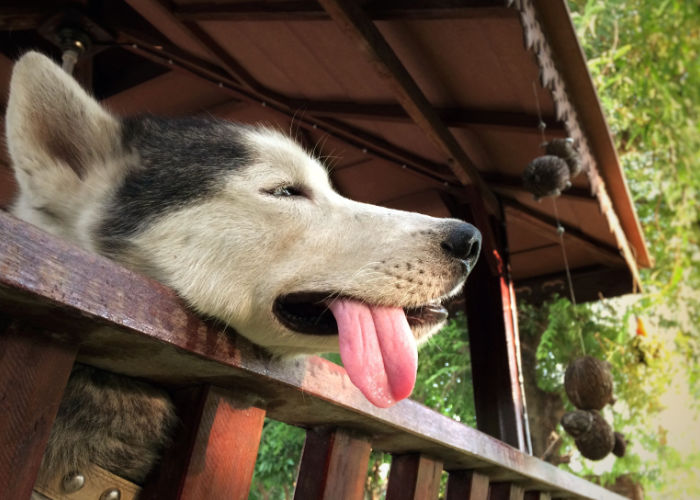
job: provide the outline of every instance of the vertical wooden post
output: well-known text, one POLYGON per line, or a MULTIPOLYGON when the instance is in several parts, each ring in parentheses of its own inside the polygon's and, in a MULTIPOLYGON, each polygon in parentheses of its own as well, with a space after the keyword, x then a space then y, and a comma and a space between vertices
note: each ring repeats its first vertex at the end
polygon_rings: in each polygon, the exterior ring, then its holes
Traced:
POLYGON ((324 430, 310 429, 307 433, 294 496, 295 500, 362 500, 364 495, 364 485, 366 480, 371 446, 368 441, 352 436, 345 431, 339 430, 324 430))
POLYGON ((524 487, 508 482, 501 482, 499 483, 491 483, 489 490, 489 495, 488 500, 524 500, 524 487))
POLYGON ((50 432, 54 420, 77 353, 77 345, 60 341, 24 325, 13 323, 0 332, 0 498, 24 500, 30 497, 50 432))
POLYGON ((489 493, 489 480, 488 476, 469 470, 462 471, 453 471, 449 473, 446 495, 446 500, 487 500, 489 493))
POLYGON ((493 228, 495 222, 488 215, 477 194, 468 208, 464 207, 459 216, 475 222, 481 231, 486 234, 481 257, 468 280, 465 288, 476 415, 478 429, 503 441, 525 452, 529 452, 529 438, 526 424, 524 396, 520 381, 518 325, 515 320, 516 308, 508 275, 508 263, 504 261, 501 247, 506 242, 500 242, 493 228))
POLYGON ((163 461, 157 476, 150 480, 144 489, 141 498, 154 500, 164 498, 180 500, 242 500, 248 498, 265 415, 265 410, 241 404, 235 394, 212 386, 204 386, 181 391, 175 396, 184 428, 174 437, 174 447, 165 453, 163 461))
POLYGON ((434 500, 438 498, 443 463, 418 454, 393 456, 386 496, 386 500, 434 500))

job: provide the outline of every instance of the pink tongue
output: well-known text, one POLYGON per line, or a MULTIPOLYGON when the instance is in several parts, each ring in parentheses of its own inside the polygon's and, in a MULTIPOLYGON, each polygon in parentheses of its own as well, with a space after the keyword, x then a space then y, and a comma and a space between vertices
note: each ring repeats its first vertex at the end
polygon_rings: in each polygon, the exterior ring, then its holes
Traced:
POLYGON ((352 300, 339 299, 332 302, 329 306, 335 317, 338 327, 340 352, 341 358, 351 381, 356 385, 370 402, 379 407, 388 407, 409 396, 415 384, 417 365, 417 347, 403 310, 398 308, 371 306, 352 300))

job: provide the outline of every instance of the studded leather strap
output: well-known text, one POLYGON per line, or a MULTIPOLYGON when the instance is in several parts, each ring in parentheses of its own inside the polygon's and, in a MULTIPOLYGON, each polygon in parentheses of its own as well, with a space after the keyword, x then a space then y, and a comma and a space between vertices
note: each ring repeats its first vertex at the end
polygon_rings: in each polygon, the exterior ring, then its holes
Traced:
POLYGON ((83 480, 75 475, 63 477, 56 477, 44 482, 35 484, 34 489, 49 500, 137 500, 141 490, 139 486, 112 473, 92 463, 85 470, 75 473, 81 476, 83 480))

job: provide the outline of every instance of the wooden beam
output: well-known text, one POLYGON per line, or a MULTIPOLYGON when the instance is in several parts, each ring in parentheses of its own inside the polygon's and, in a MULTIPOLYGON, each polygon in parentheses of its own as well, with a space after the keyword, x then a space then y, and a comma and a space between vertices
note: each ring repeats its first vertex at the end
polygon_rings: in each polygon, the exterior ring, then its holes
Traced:
MULTIPOLYGON (((249 21, 267 21, 290 20, 299 21, 326 20, 330 17, 319 7, 317 1, 303 0, 275 0, 262 3, 253 1, 219 1, 213 2, 179 2, 173 9, 179 19, 202 21, 208 20, 249 21)), ((430 19, 457 19, 516 18, 517 11, 507 8, 508 1, 502 0, 399 0, 391 0, 367 6, 367 14, 373 20, 430 19)))
POLYGON ((322 500, 362 500, 364 496, 364 487, 366 480, 371 447, 368 440, 355 437, 345 431, 339 430, 310 429, 307 434, 297 479, 294 499, 299 500, 315 499, 322 500))
POLYGON ((494 213, 498 213, 498 201, 481 177, 476 166, 467 155, 454 137, 441 120, 437 113, 378 29, 367 17, 360 6, 352 0, 318 0, 332 18, 362 50, 379 75, 388 83, 400 104, 423 131, 447 157, 448 165, 460 182, 466 185, 473 183, 484 198, 487 206, 494 213))
MULTIPOLYGON (((596 266, 570 270, 571 274, 576 302, 580 303, 600 300, 601 297, 614 297, 633 292, 633 277, 628 268, 622 266, 620 261, 620 267, 612 268, 604 266, 596 266)), ((563 271, 558 273, 527 279, 516 280, 514 285, 517 296, 533 304, 540 304, 556 293, 562 296, 569 296, 569 291, 566 277, 563 271)))
MULTIPOLYGON (((298 109, 315 116, 323 116, 351 120, 368 120, 378 122, 401 123, 414 122, 402 106, 391 103, 380 102, 316 101, 312 100, 294 100, 290 103, 298 109)), ((524 134, 534 134, 540 137, 540 132, 537 127, 539 119, 536 115, 524 113, 458 108, 436 108, 437 113, 446 126, 454 128, 468 128, 473 127, 501 129, 524 134)), ((548 134, 558 137, 564 137, 566 133, 562 125, 553 117, 545 117, 544 121, 553 125, 548 126, 548 134)))
MULTIPOLYGON (((507 214, 528 224, 535 230, 552 241, 559 241, 557 233, 557 222, 555 218, 543 213, 537 211, 515 200, 507 198, 503 198, 503 203, 508 209, 507 214)), ((586 234, 581 231, 566 224, 560 221, 560 223, 564 229, 564 239, 572 239, 583 245, 588 251, 597 255, 605 263, 609 263, 614 267, 618 267, 620 263, 624 261, 619 250, 586 234)))
POLYGON ((371 437, 376 448, 391 453, 419 452, 442 460, 448 470, 493 467, 519 481, 534 481, 532 489, 563 490, 583 498, 621 500, 620 496, 519 451, 493 438, 408 400, 387 409, 373 407, 351 383, 342 367, 317 357, 274 358, 217 324, 202 321, 172 290, 152 280, 125 269, 115 263, 74 246, 0 211, 0 314, 31 318, 35 322, 69 326, 80 345, 80 359, 85 363, 114 372, 141 378, 173 387, 212 383, 224 388, 252 391, 266 405, 268 417, 291 424, 309 427, 329 425, 350 427, 371 437))
POLYGON ((486 475, 470 470, 463 470, 461 471, 450 471, 448 480, 445 500, 487 500, 489 491, 489 479, 486 475))
POLYGON ((156 477, 151 479, 140 496, 143 500, 167 498, 177 500, 221 499, 244 500, 248 498, 266 411, 251 406, 241 397, 232 392, 208 385, 178 391, 174 396, 182 424, 171 449, 165 452, 156 477))
POLYGON ((439 182, 453 182, 453 172, 444 165, 429 160, 358 128, 328 117, 316 117, 301 113, 294 102, 279 94, 268 89, 256 82, 248 74, 239 75, 229 73, 237 63, 229 56, 229 70, 211 64, 172 46, 165 41, 154 41, 152 37, 147 39, 125 26, 119 26, 120 41, 124 42, 126 48, 170 69, 186 72, 196 77, 206 80, 228 92, 236 99, 259 105, 263 103, 273 112, 280 113, 301 127, 311 130, 319 130, 330 135, 359 150, 364 150, 377 157, 398 164, 439 182), (245 88, 241 83, 241 75, 248 79, 245 88), (152 48, 156 43, 161 49, 152 48))
POLYGON ((433 500, 438 498, 440 488, 442 469, 442 462, 427 457, 419 454, 395 455, 392 460, 386 495, 386 500, 433 500))
POLYGON ((25 499, 30 497, 54 420, 79 347, 65 335, 53 335, 19 323, 0 325, 0 499, 25 499))
MULTIPOLYGON (((484 173, 483 176, 486 182, 495 190, 505 192, 527 192, 523 185, 522 177, 511 176, 500 174, 494 174, 484 173)), ((567 199, 573 199, 595 203, 599 202, 589 188, 572 186, 561 193, 561 197, 567 199)))

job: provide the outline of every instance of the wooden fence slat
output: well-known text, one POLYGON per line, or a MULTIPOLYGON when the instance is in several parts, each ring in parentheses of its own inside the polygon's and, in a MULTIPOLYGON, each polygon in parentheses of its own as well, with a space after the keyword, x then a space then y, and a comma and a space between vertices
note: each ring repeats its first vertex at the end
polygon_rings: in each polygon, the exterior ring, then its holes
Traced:
POLYGON ((295 500, 362 500, 363 498, 371 445, 368 441, 353 436, 343 430, 311 429, 307 433, 294 496, 295 500))
POLYGON ((434 500, 438 498, 443 463, 419 454, 407 454, 393 456, 386 496, 386 500, 434 500))
POLYGON ((489 495, 489 480, 488 476, 471 470, 463 470, 459 471, 453 471, 449 473, 446 495, 446 500, 487 500, 489 495))
POLYGON ((181 411, 182 427, 174 438, 173 448, 165 453, 164 460, 156 477, 147 484, 141 498, 154 500, 165 498, 177 500, 242 500, 248 498, 265 415, 264 410, 241 403, 236 395, 219 388, 208 385, 181 391, 175 395, 176 403, 181 411))
POLYGON ((523 487, 509 482, 500 482, 498 483, 491 483, 489 490, 489 495, 488 500, 524 500, 525 493, 523 487))
MULTIPOLYGON (((532 489, 540 489, 591 499, 623 500, 621 496, 513 448, 494 438, 439 414, 411 400, 404 400, 390 408, 380 410, 372 406, 350 382, 343 368, 321 358, 273 358, 212 322, 204 322, 170 289, 102 257, 87 252, 0 211, 0 313, 19 318, 46 319, 54 330, 57 324, 68 325, 80 344, 80 361, 99 368, 177 387, 211 383, 232 388, 248 387, 268 402, 267 416, 284 422, 309 427, 324 425, 343 426, 372 437, 375 447, 390 453, 401 453, 410 450, 442 458, 446 469, 493 469, 501 480, 517 480, 532 489)), ((483 371, 484 376, 495 373, 492 364, 483 371)), ((471 292, 483 295, 478 286, 471 292)))
POLYGON ((37 476, 48 437, 77 353, 77 346, 54 338, 21 324, 13 323, 0 332, 0 498, 18 500, 28 499, 37 476))
POLYGON ((551 494, 547 492, 535 491, 527 491, 524 496, 524 500, 551 500, 551 494))

